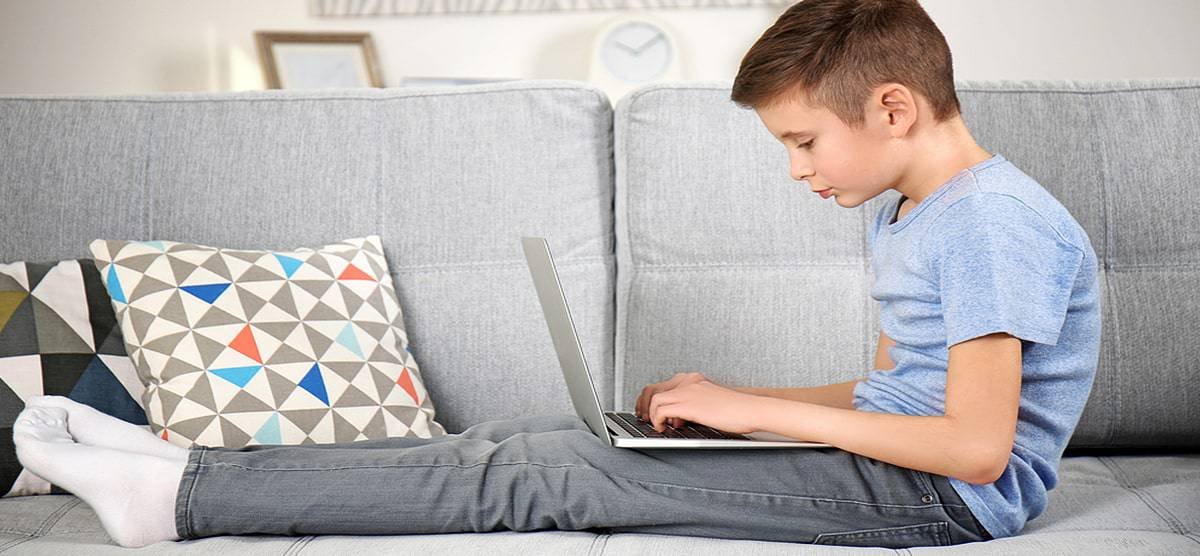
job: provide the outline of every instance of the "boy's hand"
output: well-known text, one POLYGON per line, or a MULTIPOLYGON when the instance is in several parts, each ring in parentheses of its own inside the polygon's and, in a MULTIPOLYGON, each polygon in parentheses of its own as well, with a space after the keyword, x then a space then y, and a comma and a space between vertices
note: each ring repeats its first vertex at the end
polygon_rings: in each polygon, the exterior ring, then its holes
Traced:
MULTIPOLYGON (((687 385, 706 381, 713 382, 699 372, 681 372, 676 374, 671 378, 665 381, 645 386, 635 404, 635 413, 639 418, 649 421, 649 409, 651 401, 655 395, 664 392, 687 385)), ((678 427, 683 425, 682 419, 671 419, 667 423, 673 427, 678 427)))
POLYGON ((757 413, 762 406, 762 397, 734 390, 705 380, 676 388, 654 395, 649 405, 648 418, 656 431, 662 432, 670 419, 677 419, 695 422, 723 431, 743 434, 757 431, 753 424, 758 422, 757 413))

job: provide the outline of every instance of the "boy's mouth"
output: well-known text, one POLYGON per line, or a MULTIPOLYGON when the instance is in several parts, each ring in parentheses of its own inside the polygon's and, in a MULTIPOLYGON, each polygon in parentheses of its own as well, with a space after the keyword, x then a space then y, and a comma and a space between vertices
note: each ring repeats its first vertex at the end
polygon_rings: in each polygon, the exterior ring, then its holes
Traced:
POLYGON ((829 197, 832 193, 832 188, 816 191, 814 192, 817 193, 824 199, 829 197))

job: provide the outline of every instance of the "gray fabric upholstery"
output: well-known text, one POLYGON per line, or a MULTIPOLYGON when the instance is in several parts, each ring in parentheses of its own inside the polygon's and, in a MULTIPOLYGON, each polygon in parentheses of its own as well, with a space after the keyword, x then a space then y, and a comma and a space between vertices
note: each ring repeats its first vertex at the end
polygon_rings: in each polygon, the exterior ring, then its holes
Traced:
MULTIPOLYGON (((123 97, 0 97, 0 262, 84 256, 87 242, 96 237, 175 240, 238 247, 291 248, 378 232, 384 241, 416 356, 441 420, 453 433, 481 420, 572 410, 518 245, 521 234, 549 237, 605 409, 630 408, 640 386, 688 368, 746 386, 807 386, 860 378, 872 366, 879 312, 870 298, 865 237, 868 221, 887 196, 848 211, 823 202, 788 178, 785 153, 751 113, 729 104, 727 83, 694 83, 645 87, 612 108, 599 90, 575 81, 518 81, 456 88, 329 92, 180 93, 123 97)), ((1191 188, 1200 181, 1200 158, 1191 141, 1200 131, 1200 82, 960 83, 964 115, 981 143, 1029 172, 1066 205, 1088 232, 1103 263, 1104 345, 1096 385, 1071 446, 1130 450, 1103 456, 1067 454, 1046 511, 1015 537, 952 547, 911 549, 917 553, 1200 553, 1200 454, 1134 454, 1136 447, 1200 448, 1200 348, 1194 331, 1200 312, 1200 229, 1191 188)), ((269 554, 415 552, 478 554, 578 553, 823 554, 890 551, 694 537, 547 531, 365 537, 225 537, 156 545, 147 552, 269 554)), ((72 495, 0 499, 0 554, 118 553, 89 508, 72 495)))

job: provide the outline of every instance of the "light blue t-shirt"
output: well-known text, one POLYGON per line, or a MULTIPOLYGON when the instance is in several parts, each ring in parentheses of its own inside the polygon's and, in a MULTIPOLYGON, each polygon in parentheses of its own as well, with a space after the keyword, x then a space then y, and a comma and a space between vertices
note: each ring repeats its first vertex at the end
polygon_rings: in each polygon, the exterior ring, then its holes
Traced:
POLYGON ((895 369, 871 371, 853 390, 857 410, 923 416, 944 415, 949 345, 991 333, 1006 332, 1022 340, 1022 381, 1014 447, 1003 475, 996 482, 978 486, 950 477, 951 485, 995 539, 1014 535, 1045 509, 1048 491, 1056 486, 1058 464, 1088 399, 1098 362, 1101 327, 1097 259, 1086 233, 1064 206, 1032 178, 998 154, 957 174, 896 222, 894 218, 903 198, 887 203, 877 215, 869 234, 874 281, 870 296, 880 303, 881 330, 897 344, 887 350, 895 369))

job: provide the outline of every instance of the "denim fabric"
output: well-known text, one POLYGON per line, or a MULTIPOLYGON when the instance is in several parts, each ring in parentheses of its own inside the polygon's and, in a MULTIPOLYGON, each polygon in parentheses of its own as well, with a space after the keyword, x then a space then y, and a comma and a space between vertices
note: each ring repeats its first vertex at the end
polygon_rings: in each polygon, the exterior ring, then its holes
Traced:
POLYGON ((434 438, 398 438, 343 444, 296 446, 253 446, 237 449, 199 447, 191 450, 178 491, 175 526, 182 539, 231 534, 386 534, 558 530, 588 530, 598 533, 628 532, 894 548, 965 543, 990 539, 943 476, 907 469, 833 448, 811 449, 712 450, 702 449, 638 450, 607 447, 575 415, 544 415, 479 423, 457 434, 434 438))

